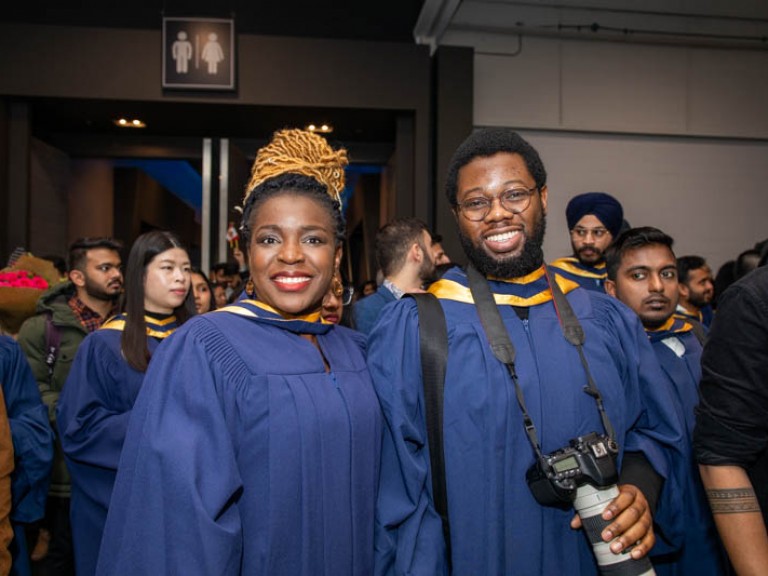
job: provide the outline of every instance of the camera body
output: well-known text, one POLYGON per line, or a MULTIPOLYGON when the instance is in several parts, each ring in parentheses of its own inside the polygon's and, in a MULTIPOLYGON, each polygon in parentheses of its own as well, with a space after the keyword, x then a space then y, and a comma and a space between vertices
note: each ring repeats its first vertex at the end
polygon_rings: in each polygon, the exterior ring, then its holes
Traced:
POLYGON ((578 487, 588 483, 597 488, 609 487, 617 483, 618 479, 616 460, 618 453, 618 444, 607 436, 593 432, 571 440, 568 446, 542 457, 526 472, 526 481, 536 501, 542 505, 567 509, 573 506, 578 487))
POLYGON ((627 554, 614 554, 610 549, 610 542, 603 542, 601 533, 611 522, 602 519, 602 513, 611 501, 619 495, 616 461, 619 446, 608 436, 593 432, 570 441, 569 446, 543 456, 527 471, 526 480, 536 501, 545 506, 576 510, 580 515, 585 533, 592 547, 601 576, 655 576, 655 572, 648 556, 635 560, 627 554))

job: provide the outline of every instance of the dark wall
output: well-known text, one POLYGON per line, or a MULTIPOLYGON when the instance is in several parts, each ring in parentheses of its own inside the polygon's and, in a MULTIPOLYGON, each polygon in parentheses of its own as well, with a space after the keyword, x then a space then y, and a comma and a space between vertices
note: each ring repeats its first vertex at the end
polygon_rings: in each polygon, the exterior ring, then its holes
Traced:
MULTIPOLYGON (((237 39, 237 91, 228 93, 162 91, 162 37, 159 21, 157 30, 109 29, 0 23, 4 49, 0 54, 0 96, 21 100, 36 97, 206 103, 216 104, 355 108, 401 111, 407 122, 398 125, 397 142, 401 145, 397 187, 397 204, 388 216, 413 215, 430 222, 433 218, 433 179, 430 118, 430 55, 427 46, 395 43, 240 35, 237 39), (50 64, 55 53, 55 65, 50 64)), ((25 176, 9 161, 9 181, 15 181, 18 189, 25 176)), ((28 228, 11 231, 14 236, 29 236, 28 228)))
POLYGON ((177 234, 190 251, 190 255, 195 263, 195 256, 199 254, 199 227, 195 222, 194 210, 168 192, 141 170, 134 168, 117 168, 114 172, 114 236, 124 242, 127 251, 139 235, 153 229, 163 229, 172 231, 177 234))

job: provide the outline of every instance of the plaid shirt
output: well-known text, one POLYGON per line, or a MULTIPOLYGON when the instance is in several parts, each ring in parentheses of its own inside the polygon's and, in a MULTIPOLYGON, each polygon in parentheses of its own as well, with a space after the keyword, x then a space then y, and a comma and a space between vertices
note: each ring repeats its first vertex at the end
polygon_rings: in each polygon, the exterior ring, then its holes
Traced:
POLYGON ((81 324, 89 334, 101 326, 106 319, 101 317, 99 314, 91 309, 76 296, 78 295, 73 295, 68 301, 69 306, 81 324))

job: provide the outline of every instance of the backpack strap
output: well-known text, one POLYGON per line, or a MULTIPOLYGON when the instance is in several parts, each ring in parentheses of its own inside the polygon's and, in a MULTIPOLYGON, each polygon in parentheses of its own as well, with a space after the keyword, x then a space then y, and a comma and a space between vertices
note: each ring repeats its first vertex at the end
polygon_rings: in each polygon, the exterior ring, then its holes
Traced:
POLYGON ((699 342, 703 348, 705 344, 707 339, 707 330, 702 323, 696 320, 690 318, 686 318, 686 322, 692 325, 692 332, 699 342))
POLYGON ((60 351, 61 333, 60 329, 52 322, 52 312, 47 310, 45 324, 45 361, 48 371, 48 383, 51 383, 55 364, 60 351))
POLYGON ((436 511, 441 517, 448 561, 450 566, 451 556, 450 526, 448 516, 443 435, 444 395, 444 385, 448 352, 447 327, 443 310, 437 298, 430 293, 406 294, 415 300, 418 308, 420 349, 425 405, 425 415, 431 467, 433 500, 436 511))

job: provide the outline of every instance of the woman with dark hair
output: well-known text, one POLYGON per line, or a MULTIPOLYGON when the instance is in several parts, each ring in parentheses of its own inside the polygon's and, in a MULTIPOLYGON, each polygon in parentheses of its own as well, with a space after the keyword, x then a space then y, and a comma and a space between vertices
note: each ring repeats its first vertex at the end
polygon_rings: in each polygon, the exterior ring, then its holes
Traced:
POLYGON ((156 354, 131 419, 99 560, 98 575, 184 574, 189 575, 349 576, 373 574, 374 509, 382 429, 380 411, 365 362, 363 337, 351 330, 321 320, 321 306, 340 265, 344 224, 339 199, 344 179, 345 151, 332 149, 322 136, 299 130, 283 130, 258 152, 243 208, 241 236, 248 246, 249 272, 245 298, 212 314, 201 315, 180 329, 156 354))
POLYGON ((345 286, 342 280, 339 276, 335 276, 331 284, 329 291, 324 298, 322 303, 321 314, 322 319, 326 322, 348 326, 347 318, 344 314, 345 308, 351 304, 354 296, 354 288, 350 286, 345 286))
POLYGON ((191 268, 191 284, 194 297, 195 306, 197 314, 202 314, 216 309, 217 307, 214 297, 214 289, 212 284, 204 272, 196 267, 191 268))
POLYGON ((190 263, 188 254, 174 234, 163 231, 153 231, 142 235, 135 242, 129 254, 125 276, 125 291, 121 308, 123 312, 109 320, 98 330, 87 336, 79 348, 57 405, 57 421, 59 434, 72 480, 71 521, 77 576, 87 576, 95 573, 100 543, 129 418, 152 355, 161 342, 195 313, 194 302, 190 289, 190 263))

